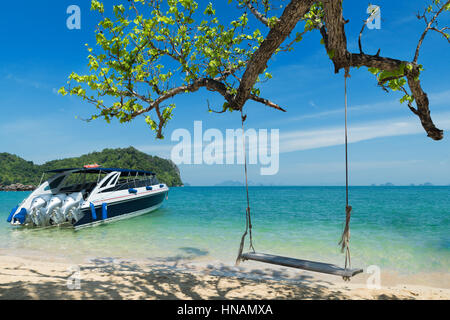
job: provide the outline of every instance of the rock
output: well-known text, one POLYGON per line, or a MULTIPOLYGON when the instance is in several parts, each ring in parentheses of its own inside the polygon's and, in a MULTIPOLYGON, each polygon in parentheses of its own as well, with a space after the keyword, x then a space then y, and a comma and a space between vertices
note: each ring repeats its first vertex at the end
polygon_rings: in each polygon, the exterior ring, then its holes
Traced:
POLYGON ((15 183, 10 185, 4 186, 0 186, 0 191, 33 191, 35 188, 35 186, 31 185, 24 185, 20 183, 15 183))

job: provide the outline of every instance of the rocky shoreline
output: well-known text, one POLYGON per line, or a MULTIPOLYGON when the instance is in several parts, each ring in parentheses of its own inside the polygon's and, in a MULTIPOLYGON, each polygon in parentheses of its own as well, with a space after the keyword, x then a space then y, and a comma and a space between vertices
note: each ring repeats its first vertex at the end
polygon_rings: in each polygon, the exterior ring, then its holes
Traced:
POLYGON ((0 185, 0 191, 33 191, 36 187, 32 185, 24 185, 20 183, 16 183, 14 184, 9 185, 3 186, 5 185, 0 185))

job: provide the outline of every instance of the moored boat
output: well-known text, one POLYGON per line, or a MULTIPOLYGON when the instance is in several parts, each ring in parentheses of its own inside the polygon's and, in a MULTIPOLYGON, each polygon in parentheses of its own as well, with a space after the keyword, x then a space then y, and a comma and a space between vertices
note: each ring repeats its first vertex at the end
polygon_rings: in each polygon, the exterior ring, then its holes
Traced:
POLYGON ((156 210, 161 206, 169 191, 167 186, 159 182, 155 174, 149 171, 128 169, 110 168, 104 168, 98 165, 87 165, 82 168, 75 168, 51 170, 46 173, 54 174, 41 184, 19 205, 11 211, 7 221, 14 225, 33 227, 64 226, 73 226, 75 229, 133 217, 156 210))

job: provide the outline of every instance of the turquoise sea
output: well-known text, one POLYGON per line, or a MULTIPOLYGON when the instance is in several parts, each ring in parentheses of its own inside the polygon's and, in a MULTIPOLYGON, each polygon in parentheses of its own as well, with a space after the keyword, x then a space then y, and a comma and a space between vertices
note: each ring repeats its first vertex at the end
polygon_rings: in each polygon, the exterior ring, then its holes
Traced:
MULTIPOLYGON (((139 217, 78 231, 70 229, 24 229, 13 227, 6 222, 6 218, 13 207, 29 194, 28 192, 0 192, 0 252, 61 257, 76 260, 104 257, 169 261, 219 261, 229 264, 234 263, 241 236, 245 226, 245 195, 242 187, 184 187, 170 189, 169 198, 160 210, 139 217)), ((354 207, 351 222, 351 243, 352 265, 365 268, 371 264, 401 273, 411 274, 430 271, 448 273, 450 269, 450 187, 350 187, 350 204, 354 207)), ((306 259, 316 259, 343 265, 344 256, 340 252, 338 244, 345 217, 345 191, 343 187, 250 187, 253 227, 254 244, 257 251, 273 253, 306 259)))

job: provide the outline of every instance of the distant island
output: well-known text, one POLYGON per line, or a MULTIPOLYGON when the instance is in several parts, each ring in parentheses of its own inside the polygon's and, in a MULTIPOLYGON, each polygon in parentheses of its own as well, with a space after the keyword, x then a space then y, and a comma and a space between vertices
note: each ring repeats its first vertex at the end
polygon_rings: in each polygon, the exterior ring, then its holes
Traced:
MULTIPOLYGON (((233 180, 228 180, 221 182, 214 185, 215 186, 232 186, 236 187, 240 186, 244 186, 244 183, 242 182, 237 181, 233 180)), ((256 183, 252 181, 249 181, 248 184, 250 186, 265 186, 264 184, 260 183, 256 183)))
POLYGON ((97 163, 105 167, 134 169, 141 170, 148 170, 156 173, 159 180, 169 186, 179 186, 183 185, 178 167, 172 161, 155 156, 148 155, 132 147, 127 148, 105 149, 100 152, 94 152, 76 157, 50 161, 40 165, 35 164, 31 161, 27 161, 16 155, 8 153, 0 153, 0 191, 27 191, 32 190, 38 185, 43 172, 50 170, 62 168, 79 168, 86 164, 97 163))
MULTIPOLYGON (((408 186, 434 186, 433 184, 429 182, 426 182, 422 184, 416 184, 418 185, 413 184, 413 183, 408 186)), ((382 184, 377 185, 380 186, 396 186, 392 183, 389 182, 382 184)), ((371 184, 371 186, 378 186, 375 184, 371 184)))
POLYGON ((236 181, 232 180, 227 180, 222 182, 221 182, 214 185, 215 186, 242 186, 245 185, 241 182, 236 181))

